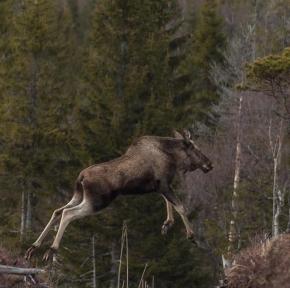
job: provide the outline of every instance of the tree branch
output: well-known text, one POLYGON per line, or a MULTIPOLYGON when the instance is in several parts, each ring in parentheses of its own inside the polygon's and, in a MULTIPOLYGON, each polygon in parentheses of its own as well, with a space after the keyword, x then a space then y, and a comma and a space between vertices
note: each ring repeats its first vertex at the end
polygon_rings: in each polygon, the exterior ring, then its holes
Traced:
POLYGON ((32 275, 40 273, 45 273, 45 270, 36 268, 23 268, 11 266, 4 265, 0 265, 0 274, 7 274, 24 275, 32 275))

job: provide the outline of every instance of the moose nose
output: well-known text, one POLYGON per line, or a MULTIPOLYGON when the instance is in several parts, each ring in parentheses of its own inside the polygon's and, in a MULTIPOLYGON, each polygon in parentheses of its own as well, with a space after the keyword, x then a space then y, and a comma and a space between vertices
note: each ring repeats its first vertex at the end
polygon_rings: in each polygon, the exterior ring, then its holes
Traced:
POLYGON ((213 165, 210 163, 211 164, 206 164, 202 165, 203 170, 202 168, 202 170, 206 173, 213 169, 213 165))

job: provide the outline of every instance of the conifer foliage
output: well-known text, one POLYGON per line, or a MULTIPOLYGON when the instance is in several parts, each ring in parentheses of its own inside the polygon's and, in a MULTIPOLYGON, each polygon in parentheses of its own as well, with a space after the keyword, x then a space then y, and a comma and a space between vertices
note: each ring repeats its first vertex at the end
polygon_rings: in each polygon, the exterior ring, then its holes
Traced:
MULTIPOLYGON (((212 104, 217 103, 216 88, 210 80, 210 63, 223 61, 220 51, 224 46, 224 37, 215 1, 208 0, 199 13, 198 19, 191 28, 192 37, 188 37, 189 32, 182 33, 181 11, 174 0, 110 0, 89 1, 86 5, 82 1, 6 0, 0 2, 0 192, 2 199, 1 206, 0 235, 7 246, 20 249, 40 232, 53 209, 63 205, 69 195, 78 172, 84 167, 119 156, 135 137, 146 134, 165 135, 169 136, 173 128, 182 128, 192 125, 193 121, 206 121, 212 104), (182 44, 178 40, 182 34, 182 44)), ((205 255, 185 239, 183 228, 177 216, 174 231, 166 237, 160 236, 160 229, 165 217, 165 206, 161 197, 153 195, 137 198, 117 199, 110 209, 92 219, 85 219, 69 226, 65 234, 58 258, 64 263, 59 271, 59 287, 89 287, 91 278, 90 270, 91 239, 93 235, 98 258, 94 265, 99 287, 115 287, 117 276, 117 258, 123 221, 127 223, 130 248, 130 286, 137 288, 144 265, 148 262, 148 270, 145 276, 154 278, 156 287, 208 287, 214 273, 205 255)))
POLYGON ((223 30, 223 25, 221 17, 218 14, 218 6, 216 0, 206 0, 200 9, 198 14, 191 34, 190 41, 188 41, 186 51, 186 56, 184 60, 177 71, 179 75, 186 79, 183 89, 179 87, 176 101, 183 103, 180 110, 182 111, 184 106, 188 108, 188 113, 192 116, 191 121, 195 120, 204 121, 211 125, 214 118, 210 111, 211 107, 218 102, 219 96, 218 98, 217 88, 211 79, 211 73, 210 73, 213 63, 223 64, 223 55, 222 53, 225 48, 225 36, 223 30), (185 99, 190 105, 186 105, 185 99))
MULTIPOLYGON (((69 115, 72 101, 67 93, 69 86, 68 82, 70 71, 68 67, 71 55, 71 51, 69 47, 69 18, 64 7, 60 7, 57 1, 31 1, 27 0, 20 3, 11 2, 7 13, 11 16, 6 33, 6 44, 2 45, 0 69, 1 73, 1 125, 0 129, 1 147, 1 186, 4 191, 13 191, 10 196, 19 201, 22 197, 23 218, 22 229, 31 228, 33 198, 38 198, 45 195, 55 187, 56 181, 51 181, 52 177, 62 179, 54 174, 63 162, 69 161, 68 152, 70 129, 69 115)), ((60 186, 64 184, 59 182, 60 186)))
POLYGON ((170 128, 170 123, 165 124, 165 119, 170 122, 169 114, 174 112, 171 105, 170 70, 168 62, 168 45, 173 32, 166 26, 176 14, 175 1, 140 1, 123 1, 99 1, 92 20, 93 26, 90 40, 89 79, 93 91, 92 95, 96 101, 98 122, 102 125, 104 130, 111 130, 112 144, 119 148, 127 142, 129 137, 146 132, 163 134, 170 128))

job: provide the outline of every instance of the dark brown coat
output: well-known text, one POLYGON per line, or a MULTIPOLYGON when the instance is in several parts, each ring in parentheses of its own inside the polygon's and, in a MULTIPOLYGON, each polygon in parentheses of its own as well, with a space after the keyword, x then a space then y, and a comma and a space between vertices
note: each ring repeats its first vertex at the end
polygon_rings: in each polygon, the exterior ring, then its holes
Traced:
POLYGON ((174 195, 170 186, 174 176, 178 172, 183 172, 192 171, 198 168, 205 172, 211 171, 212 167, 210 160, 205 156, 191 139, 188 133, 182 135, 175 131, 175 138, 169 137, 144 136, 136 140, 121 157, 115 159, 104 163, 94 165, 82 170, 76 181, 74 195, 71 201, 65 206, 54 211, 52 217, 42 233, 33 245, 27 252, 27 258, 30 258, 35 248, 39 247, 47 234, 48 230, 62 213, 59 230, 51 247, 44 257, 47 260, 58 248, 66 226, 73 220, 89 215, 94 214, 107 206, 119 195, 133 194, 137 195, 154 192, 162 195, 166 201, 167 209, 167 218, 162 227, 162 232, 166 233, 173 223, 172 205, 180 215, 185 225, 188 237, 193 238, 193 232, 187 218, 182 204, 174 195))

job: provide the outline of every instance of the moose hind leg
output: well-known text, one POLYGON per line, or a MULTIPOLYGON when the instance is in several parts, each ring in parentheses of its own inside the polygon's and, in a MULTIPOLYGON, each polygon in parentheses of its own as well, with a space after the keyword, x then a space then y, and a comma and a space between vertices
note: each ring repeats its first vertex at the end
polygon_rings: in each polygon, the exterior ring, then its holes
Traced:
POLYGON ((30 259, 37 248, 40 247, 43 241, 47 235, 50 229, 56 222, 60 217, 64 209, 67 208, 73 207, 81 202, 81 196, 77 194, 75 194, 71 200, 71 201, 62 207, 55 210, 52 215, 49 221, 46 226, 37 239, 26 252, 25 254, 25 258, 28 260, 30 259))
POLYGON ((59 247, 60 242, 63 236, 65 230, 69 223, 73 221, 74 220, 79 219, 92 214, 94 212, 90 203, 85 199, 80 203, 80 204, 71 208, 67 208, 63 210, 62 216, 57 234, 52 245, 49 249, 44 255, 43 260, 47 261, 48 260, 52 257, 59 247))

